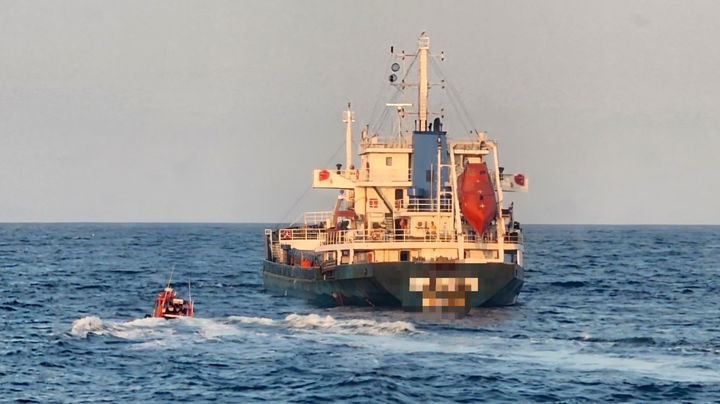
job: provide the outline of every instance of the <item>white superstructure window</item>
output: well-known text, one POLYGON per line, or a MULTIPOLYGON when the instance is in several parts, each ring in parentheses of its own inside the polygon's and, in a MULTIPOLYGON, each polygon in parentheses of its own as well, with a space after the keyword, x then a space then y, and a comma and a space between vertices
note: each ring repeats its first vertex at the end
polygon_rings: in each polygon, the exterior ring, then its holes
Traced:
POLYGON ((386 166, 392 166, 392 157, 386 157, 386 166))

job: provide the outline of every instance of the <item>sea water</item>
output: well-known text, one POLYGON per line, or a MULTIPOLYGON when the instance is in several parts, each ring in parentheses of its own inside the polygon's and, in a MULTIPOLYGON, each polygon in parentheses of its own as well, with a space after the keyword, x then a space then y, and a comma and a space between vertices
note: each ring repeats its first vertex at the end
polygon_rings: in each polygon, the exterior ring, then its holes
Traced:
POLYGON ((262 286, 263 226, 235 224, 1 224, 0 233, 0 401, 48 402, 241 402, 256 401, 455 402, 502 401, 514 402, 681 401, 712 402, 720 399, 720 227, 642 226, 526 226, 526 283, 516 306, 473 310, 466 318, 450 320, 429 319, 399 310, 352 308, 319 309, 295 298, 266 294, 262 286), (152 309, 154 296, 165 286, 172 271, 175 289, 184 296, 190 281, 197 317, 172 320, 144 318, 152 309))

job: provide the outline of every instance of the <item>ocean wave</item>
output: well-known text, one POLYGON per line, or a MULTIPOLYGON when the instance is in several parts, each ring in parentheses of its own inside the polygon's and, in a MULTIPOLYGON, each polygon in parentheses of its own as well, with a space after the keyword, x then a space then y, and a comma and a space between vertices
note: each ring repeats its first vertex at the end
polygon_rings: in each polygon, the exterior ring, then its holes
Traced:
POLYGON ((585 283, 581 281, 558 281, 549 283, 553 286, 555 286, 567 288, 575 288, 584 287, 585 283))
POLYGON ((583 341, 597 343, 603 343, 614 344, 620 346, 626 346, 624 345, 646 347, 660 344, 653 337, 640 336, 611 339, 594 337, 587 333, 582 333, 577 337, 569 338, 570 341, 583 341))

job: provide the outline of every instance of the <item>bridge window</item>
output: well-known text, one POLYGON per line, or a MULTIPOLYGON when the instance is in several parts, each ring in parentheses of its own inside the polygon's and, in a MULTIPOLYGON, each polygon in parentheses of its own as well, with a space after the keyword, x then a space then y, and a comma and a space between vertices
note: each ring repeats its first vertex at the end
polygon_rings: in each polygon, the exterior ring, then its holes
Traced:
POLYGON ((392 157, 386 157, 386 166, 392 166, 392 157))

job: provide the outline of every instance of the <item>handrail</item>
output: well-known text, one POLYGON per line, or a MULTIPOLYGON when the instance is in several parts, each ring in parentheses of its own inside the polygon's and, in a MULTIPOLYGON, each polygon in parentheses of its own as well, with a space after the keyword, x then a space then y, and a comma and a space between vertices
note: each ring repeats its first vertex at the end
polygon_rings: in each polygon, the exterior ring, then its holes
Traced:
POLYGON ((455 234, 440 232, 441 233, 427 232, 425 236, 412 236, 410 230, 396 229, 394 231, 386 229, 372 229, 370 230, 332 230, 328 231, 323 244, 340 244, 356 242, 367 243, 396 242, 426 242, 428 243, 440 241, 444 242, 457 241, 455 234))
POLYGON ((440 198, 439 200, 435 198, 410 198, 406 210, 409 212, 435 212, 437 209, 437 205, 439 201, 440 207, 440 212, 452 212, 452 198, 449 193, 447 197, 440 198))
POLYGON ((333 217, 333 211, 315 211, 311 212, 303 212, 295 221, 291 223, 289 227, 291 227, 297 224, 301 223, 305 225, 315 225, 324 224, 325 221, 333 217))
POLYGON ((393 149, 402 148, 412 148, 412 142, 409 136, 407 140, 404 136, 401 138, 394 138, 376 135, 369 138, 365 141, 361 143, 362 148, 363 146, 363 151, 367 151, 368 148, 393 149))
POLYGON ((342 169, 338 170, 334 169, 327 169, 326 171, 334 173, 344 178, 354 181, 365 182, 382 180, 386 181, 401 182, 410 182, 412 173, 410 169, 386 168, 361 168, 359 169, 342 169))
POLYGON ((325 236, 326 230, 321 228, 305 227, 301 227, 297 228, 286 228, 278 230, 278 236, 281 242, 283 241, 298 240, 324 240, 325 236))
MULTIPOLYGON (((306 227, 299 228, 285 228, 278 231, 279 243, 301 240, 316 240, 322 245, 354 243, 417 242, 427 243, 446 242, 458 242, 458 237, 454 233, 441 231, 437 233, 428 230, 424 236, 411 236, 411 230, 399 229, 392 230, 384 229, 358 230, 343 230, 306 227)), ((481 235, 472 232, 464 234, 464 241, 474 243, 496 243, 498 239, 496 233, 485 233, 481 235)), ((503 239, 505 243, 523 243, 522 232, 511 232, 504 235, 503 239)))

